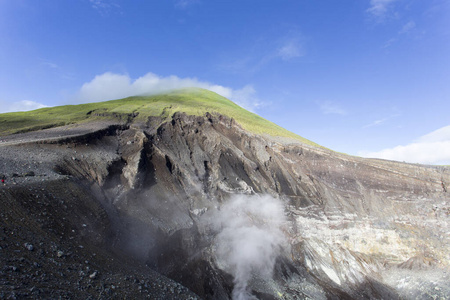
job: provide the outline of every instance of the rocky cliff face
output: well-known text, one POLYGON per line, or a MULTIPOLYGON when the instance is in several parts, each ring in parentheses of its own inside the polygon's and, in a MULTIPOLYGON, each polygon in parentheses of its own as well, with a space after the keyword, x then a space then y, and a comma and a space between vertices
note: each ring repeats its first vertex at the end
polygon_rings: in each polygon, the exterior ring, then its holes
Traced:
POLYGON ((293 140, 256 135, 246 132, 232 119, 220 115, 190 116, 176 112, 168 122, 154 116, 145 123, 101 123, 59 128, 6 137, 0 146, 0 173, 6 176, 6 183, 0 189, 2 208, 2 229, 0 242, 3 264, 0 286, 3 296, 40 294, 51 297, 71 295, 99 297, 149 295, 154 298, 251 299, 307 299, 346 298, 350 299, 445 298, 449 295, 450 197, 447 191, 450 175, 448 168, 357 158, 302 144, 293 140))

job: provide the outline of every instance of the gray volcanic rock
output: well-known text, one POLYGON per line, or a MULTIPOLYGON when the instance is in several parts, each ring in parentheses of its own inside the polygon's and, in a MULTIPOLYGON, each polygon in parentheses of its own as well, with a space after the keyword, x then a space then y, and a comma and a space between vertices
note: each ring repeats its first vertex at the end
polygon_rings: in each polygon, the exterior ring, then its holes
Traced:
MULTIPOLYGON (((68 297, 180 299, 230 299, 238 283, 235 271, 240 267, 218 257, 217 240, 224 227, 216 221, 228 204, 239 195, 241 201, 251 203, 259 194, 262 207, 266 196, 281 203, 284 211, 278 223, 271 223, 254 210, 245 211, 239 205, 236 213, 243 215, 248 228, 267 230, 279 225, 280 240, 257 251, 267 251, 275 258, 268 271, 250 263, 242 297, 265 299, 441 299, 450 296, 449 278, 450 250, 449 198, 450 171, 448 167, 419 165, 347 156, 325 149, 302 144, 298 141, 252 134, 242 129, 233 119, 220 115, 190 116, 177 112, 168 122, 155 116, 146 123, 111 124, 104 123, 93 126, 45 130, 26 135, 10 136, 0 147, 0 173, 6 176, 6 183, 0 187, 1 214, 0 249, 3 268, 0 277, 0 297, 68 297), (33 251, 28 251, 24 244, 33 245, 33 251)), ((239 244, 230 250, 238 256, 247 249, 239 244)))

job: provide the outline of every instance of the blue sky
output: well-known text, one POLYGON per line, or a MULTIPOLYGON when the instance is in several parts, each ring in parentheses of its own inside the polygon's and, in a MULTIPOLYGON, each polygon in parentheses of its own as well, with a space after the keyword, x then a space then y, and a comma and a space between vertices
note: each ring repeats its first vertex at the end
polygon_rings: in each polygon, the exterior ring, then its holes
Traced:
POLYGON ((0 0, 0 112, 32 109, 44 106, 81 103, 119 98, 131 95, 187 86, 198 86, 211 89, 270 120, 300 135, 332 149, 350 154, 435 164, 450 164, 450 2, 446 0, 294 0, 267 1, 163 0, 38 0, 0 0))

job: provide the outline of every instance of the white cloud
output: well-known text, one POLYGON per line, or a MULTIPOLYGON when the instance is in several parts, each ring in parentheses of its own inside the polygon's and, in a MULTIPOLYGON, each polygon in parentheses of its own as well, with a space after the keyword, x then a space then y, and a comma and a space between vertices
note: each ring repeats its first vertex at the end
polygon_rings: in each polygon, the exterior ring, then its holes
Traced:
POLYGON ((424 143, 439 142, 450 141, 450 125, 441 128, 423 136, 418 139, 418 142, 424 143))
POLYGON ((245 73, 254 73, 259 72, 269 64, 280 63, 280 61, 291 62, 295 62, 295 58, 303 57, 307 55, 305 40, 300 32, 294 28, 291 31, 279 34, 275 37, 271 36, 267 36, 263 38, 251 40, 248 46, 238 55, 234 55, 217 66, 222 70, 240 74, 245 73))
POLYGON ((175 7, 178 8, 183 9, 194 4, 196 4, 200 2, 199 0, 178 0, 176 1, 175 2, 175 7))
POLYGON ((107 72, 101 75, 98 75, 91 81, 82 85, 77 100, 80 102, 96 102, 121 98, 138 94, 137 92, 134 93, 132 92, 131 81, 128 75, 124 75, 107 72))
POLYGON ((373 122, 366 125, 361 128, 367 128, 380 125, 387 121, 387 118, 383 118, 385 119, 381 119, 373 121, 373 122))
POLYGON ((94 9, 105 9, 109 7, 109 4, 107 3, 103 0, 89 0, 91 4, 94 9))
POLYGON ((326 101, 321 103, 320 104, 320 110, 325 114, 331 114, 346 115, 347 113, 347 111, 342 108, 338 105, 330 101, 326 101))
POLYGON ((382 47, 382 48, 386 48, 384 49, 388 48, 396 42, 397 42, 398 39, 396 38, 392 38, 388 40, 382 47))
POLYGON ((415 22, 413 21, 409 21, 409 22, 405 24, 399 32, 399 34, 405 34, 409 32, 415 28, 416 26, 415 22))
POLYGON ((297 39, 292 39, 287 41, 279 48, 277 52, 277 56, 282 58, 284 60, 289 60, 294 58, 303 56, 304 55, 303 50, 301 45, 297 39))
POLYGON ((45 61, 41 63, 41 65, 52 69, 59 69, 60 67, 56 64, 52 62, 46 61, 45 61))
MULTIPOLYGON (((256 95, 256 91, 253 87, 252 85, 246 85, 241 89, 235 90, 231 90, 230 96, 228 98, 243 107, 250 111, 255 111, 253 110, 257 109, 262 106, 266 105, 266 103, 258 99, 256 95)), ((224 96, 224 95, 218 92, 216 93, 218 93, 224 96)))
POLYGON ((379 158, 391 160, 403 161, 413 163, 431 164, 450 165, 450 125, 432 132, 421 137, 415 141, 407 145, 401 145, 391 148, 375 152, 360 152, 359 155, 366 157, 379 158))
POLYGON ((120 10, 120 5, 118 4, 113 0, 89 0, 89 3, 90 1, 92 7, 97 10, 100 14, 104 16, 106 15, 113 10, 120 10))
POLYGON ((0 113, 12 112, 23 111, 35 110, 36 109, 47 107, 46 105, 36 102, 28 100, 21 100, 23 101, 12 102, 0 101, 0 113))
POLYGON ((414 21, 410 21, 405 24, 402 27, 398 32, 396 36, 388 40, 382 47, 383 48, 388 48, 395 43, 400 39, 402 35, 406 35, 412 32, 413 32, 416 27, 416 23, 414 21))
POLYGON ((370 0, 370 7, 366 10, 374 16, 378 18, 384 18, 386 15, 390 7, 396 0, 370 0))
POLYGON ((130 96, 148 94, 155 94, 170 90, 191 87, 197 87, 207 89, 217 93, 233 101, 239 105, 249 110, 254 110, 263 104, 257 97, 255 89, 251 85, 247 85, 240 89, 234 89, 198 80, 197 78, 182 78, 175 76, 162 77, 152 73, 148 73, 136 79, 131 79, 129 75, 107 72, 97 76, 91 81, 83 84, 78 94, 75 98, 75 101, 81 103, 96 102, 124 98, 130 96))

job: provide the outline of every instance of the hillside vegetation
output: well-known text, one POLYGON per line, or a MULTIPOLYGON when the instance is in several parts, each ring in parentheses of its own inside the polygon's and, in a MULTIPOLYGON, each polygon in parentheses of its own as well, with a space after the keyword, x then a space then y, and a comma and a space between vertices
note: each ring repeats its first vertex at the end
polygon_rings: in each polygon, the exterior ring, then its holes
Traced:
POLYGON ((211 91, 197 88, 190 88, 149 96, 134 96, 123 99, 94 103, 75 105, 69 105, 45 108, 26 112, 17 112, 0 114, 0 136, 37 130, 72 124, 88 122, 98 120, 115 120, 123 122, 131 121, 138 122, 145 122, 149 116, 161 116, 168 119, 176 112, 184 112, 189 115, 203 116, 208 112, 221 114, 234 119, 245 129, 256 134, 267 134, 272 136, 287 137, 295 139, 304 143, 317 146, 318 145, 293 133, 257 115, 246 110, 227 99, 211 91))

